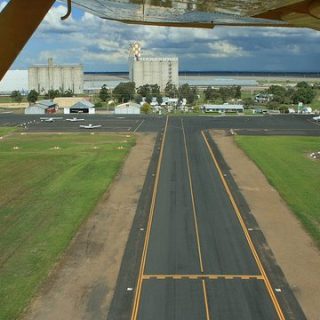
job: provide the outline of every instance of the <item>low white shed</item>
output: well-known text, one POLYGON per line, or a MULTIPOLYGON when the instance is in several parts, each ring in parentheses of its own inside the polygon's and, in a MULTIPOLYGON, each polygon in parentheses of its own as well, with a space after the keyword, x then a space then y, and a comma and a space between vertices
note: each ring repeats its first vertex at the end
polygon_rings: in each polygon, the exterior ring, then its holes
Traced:
POLYGON ((131 102, 127 102, 119 105, 115 107, 114 114, 140 114, 140 110, 141 106, 139 104, 131 102))

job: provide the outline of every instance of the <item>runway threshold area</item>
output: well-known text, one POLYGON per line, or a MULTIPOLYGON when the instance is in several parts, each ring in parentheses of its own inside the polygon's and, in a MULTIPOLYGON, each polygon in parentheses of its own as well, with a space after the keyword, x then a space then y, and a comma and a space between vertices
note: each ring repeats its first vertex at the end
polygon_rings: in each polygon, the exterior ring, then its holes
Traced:
POLYGON ((235 204, 204 135, 199 130, 187 127, 181 119, 171 117, 167 122, 162 145, 145 241, 131 319, 152 320, 188 319, 192 320, 209 319, 267 319, 285 319, 281 309, 235 204))

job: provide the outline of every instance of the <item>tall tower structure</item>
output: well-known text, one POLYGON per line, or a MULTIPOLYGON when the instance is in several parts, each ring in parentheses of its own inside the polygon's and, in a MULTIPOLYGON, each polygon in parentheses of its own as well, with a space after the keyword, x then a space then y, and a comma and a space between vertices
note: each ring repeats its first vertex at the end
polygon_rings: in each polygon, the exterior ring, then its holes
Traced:
POLYGON ((139 60, 141 56, 141 46, 139 42, 135 41, 134 42, 130 44, 129 51, 129 56, 128 60, 129 64, 129 77, 130 81, 134 81, 133 78, 134 61, 139 61, 139 60))
POLYGON ((141 46, 139 42, 134 42, 130 45, 129 52, 129 77, 130 81, 135 82, 137 88, 138 87, 147 84, 151 85, 156 84, 160 86, 160 90, 164 91, 166 84, 169 82, 177 86, 179 85, 178 68, 178 57, 143 57, 141 53, 141 46))

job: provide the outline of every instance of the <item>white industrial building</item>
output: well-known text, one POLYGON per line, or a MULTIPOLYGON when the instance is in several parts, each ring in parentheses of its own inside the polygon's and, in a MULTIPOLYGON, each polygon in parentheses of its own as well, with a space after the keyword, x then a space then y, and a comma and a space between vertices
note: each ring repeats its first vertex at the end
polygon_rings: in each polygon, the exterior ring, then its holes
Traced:
POLYGON ((179 85, 179 76, 178 57, 141 57, 141 49, 139 43, 136 42, 131 45, 129 57, 129 79, 131 82, 135 82, 137 88, 143 85, 147 84, 151 85, 156 84, 160 86, 160 90, 164 91, 166 84, 170 82, 178 87, 179 85))
POLYGON ((117 106, 116 106, 114 110, 114 114, 140 114, 140 110, 141 106, 138 104, 132 102, 128 102, 126 103, 121 104, 117 106))
POLYGON ((79 64, 77 65, 59 65, 53 64, 53 60, 49 59, 47 65, 35 65, 31 66, 28 70, 28 78, 29 90, 35 90, 41 94, 48 92, 50 90, 57 90, 64 91, 71 90, 75 94, 79 94, 83 93, 83 66, 79 64))

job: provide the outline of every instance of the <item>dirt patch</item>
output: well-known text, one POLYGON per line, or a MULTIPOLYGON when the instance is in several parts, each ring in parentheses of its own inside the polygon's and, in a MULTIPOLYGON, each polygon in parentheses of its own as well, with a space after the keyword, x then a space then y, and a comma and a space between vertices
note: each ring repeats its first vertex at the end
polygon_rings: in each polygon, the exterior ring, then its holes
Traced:
POLYGON ((312 240, 302 227, 300 223, 287 206, 278 193, 268 182, 263 174, 256 166, 235 143, 232 136, 226 135, 224 131, 211 130, 211 136, 217 144, 224 158, 231 170, 231 173, 240 190, 245 198, 268 243, 290 286, 301 306, 308 320, 320 320, 320 252, 316 247, 312 240))
POLYGON ((23 317, 24 320, 64 320, 76 319, 95 320, 106 319, 115 288, 122 258, 135 213, 138 201, 154 146, 155 140, 155 134, 137 134, 137 143, 130 153, 120 173, 95 209, 94 213, 81 228, 60 263, 55 269, 23 317))

